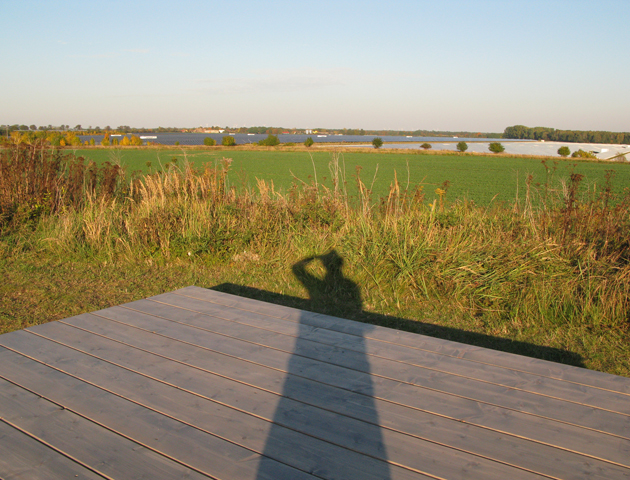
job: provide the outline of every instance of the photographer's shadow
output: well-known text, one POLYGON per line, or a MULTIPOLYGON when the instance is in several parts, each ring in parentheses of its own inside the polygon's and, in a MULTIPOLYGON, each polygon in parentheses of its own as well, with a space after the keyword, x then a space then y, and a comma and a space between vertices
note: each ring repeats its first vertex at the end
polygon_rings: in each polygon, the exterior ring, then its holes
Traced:
MULTIPOLYGON (((331 470, 349 479, 355 476, 350 472, 362 472, 361 478, 390 480, 390 469, 387 460, 387 451, 382 437, 370 373, 370 365, 363 337, 359 337, 353 347, 353 360, 351 368, 363 376, 363 385, 360 403, 361 418, 365 423, 360 426, 343 415, 331 418, 331 412, 314 408, 309 410, 309 425, 330 425, 331 419, 349 441, 350 450, 339 449, 333 460, 322 458, 309 473, 320 474, 325 478, 331 470), (363 447, 364 458, 351 450, 359 446, 363 447)), ((363 310, 359 286, 342 274, 343 258, 334 250, 323 255, 306 258, 293 265, 293 273, 308 291, 311 309, 333 311, 339 315, 358 314, 363 310), (309 271, 309 266, 320 261, 325 271, 322 279, 309 271)), ((305 365, 316 360, 312 360, 313 344, 313 326, 306 323, 303 314, 299 322, 298 333, 288 365, 281 396, 278 402, 263 453, 265 457, 278 458, 287 444, 287 430, 283 424, 289 416, 295 415, 296 403, 293 399, 304 389, 304 377, 305 365)), ((257 478, 263 480, 274 476, 264 460, 259 466, 257 478)), ((324 429, 311 431, 311 435, 326 441, 328 432, 324 429)), ((317 388, 313 388, 312 395, 318 395, 317 388)), ((317 458, 320 452, 311 452, 317 458)), ((373 330, 369 325, 365 333, 373 330)))

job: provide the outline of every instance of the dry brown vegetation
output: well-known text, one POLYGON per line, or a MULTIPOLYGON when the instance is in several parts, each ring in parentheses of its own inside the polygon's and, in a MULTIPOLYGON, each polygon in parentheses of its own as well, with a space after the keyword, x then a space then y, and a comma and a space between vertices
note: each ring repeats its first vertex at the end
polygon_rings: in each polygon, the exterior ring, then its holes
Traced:
MULTIPOLYGON (((333 155, 326 184, 298 182, 288 191, 277 191, 272 182, 258 181, 257 189, 232 189, 225 180, 231 162, 227 159, 195 169, 187 164, 173 165, 161 172, 130 179, 114 164, 99 167, 40 145, 20 144, 2 151, 0 159, 0 252, 3 278, 10 279, 0 292, 3 331, 80 312, 71 299, 56 305, 53 314, 18 298, 16 292, 46 291, 36 298, 65 298, 55 289, 82 288, 82 282, 59 277, 59 272, 88 276, 109 298, 87 303, 83 310, 107 305, 109 301, 137 298, 120 292, 120 284, 133 285, 140 296, 191 281, 206 287, 229 281, 293 296, 305 295, 291 274, 291 265, 300 259, 335 249, 345 258, 345 274, 361 287, 365 311, 388 315, 389 325, 437 335, 431 326, 449 328, 449 338, 545 357, 535 346, 550 347, 569 353, 548 358, 576 363, 571 353, 579 355, 588 367, 629 376, 630 276, 630 197, 614 198, 609 184, 596 198, 582 199, 579 193, 580 174, 573 174, 563 190, 546 193, 534 203, 529 193, 523 205, 479 207, 465 202, 447 203, 445 184, 435 202, 425 203, 422 188, 403 188, 394 177, 387 197, 373 200, 369 183, 356 171, 358 197, 350 197, 345 190, 347 178, 333 155), (55 265, 54 281, 32 268, 55 265), (141 286, 134 271, 154 280, 154 287, 141 286), (522 347, 507 347, 499 339, 512 339, 522 347)), ((336 306, 335 314, 345 316, 343 306, 336 306)))

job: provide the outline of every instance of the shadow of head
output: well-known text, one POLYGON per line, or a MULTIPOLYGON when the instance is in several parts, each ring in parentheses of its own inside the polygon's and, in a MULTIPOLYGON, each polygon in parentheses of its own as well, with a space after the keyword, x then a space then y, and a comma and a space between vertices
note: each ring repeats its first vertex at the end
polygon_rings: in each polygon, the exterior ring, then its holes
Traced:
POLYGON ((343 316, 362 311, 362 302, 359 288, 357 284, 343 275, 342 269, 344 261, 337 251, 333 249, 324 254, 305 258, 295 263, 292 267, 294 275, 307 290, 310 304, 308 309, 320 311, 332 315, 343 316), (312 264, 318 260, 326 271, 323 277, 314 274, 312 264))
POLYGON ((321 261, 323 265, 327 272, 326 274, 327 276, 343 278, 342 269, 344 263, 343 259, 334 248, 331 251, 325 254, 318 257, 321 261))

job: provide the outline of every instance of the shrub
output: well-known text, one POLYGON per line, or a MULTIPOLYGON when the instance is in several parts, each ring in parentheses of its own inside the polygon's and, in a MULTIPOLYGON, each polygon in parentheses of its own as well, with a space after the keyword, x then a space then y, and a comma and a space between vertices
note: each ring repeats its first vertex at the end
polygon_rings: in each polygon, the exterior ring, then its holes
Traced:
POLYGON ((225 146, 232 146, 236 145, 236 141, 235 141, 234 137, 230 136, 226 136, 222 137, 222 145, 225 146))
POLYGON ((421 144, 420 147, 426 150, 432 148, 432 145, 428 143, 424 142, 426 143, 421 144))
POLYGON ((594 153, 585 151, 581 149, 579 149, 571 154, 572 159, 573 158, 582 158, 597 159, 596 155, 594 153))
POLYGON ((372 145, 373 145, 375 149, 379 149, 383 144, 383 142, 381 138, 379 137, 377 137, 372 140, 372 145))
POLYGON ((179 146, 180 144, 179 140, 178 142, 177 140, 175 143, 175 146, 179 146))
POLYGON ((491 142, 488 147, 490 152, 495 153, 501 153, 505 151, 505 148, 501 143, 497 142, 491 142))
POLYGON ((204 140, 204 145, 207 146, 215 146, 217 141, 210 137, 205 137, 204 140))
POLYGON ((312 138, 313 137, 309 137, 305 140, 304 145, 307 147, 311 147, 314 143, 314 142, 312 138))
POLYGON ((277 136, 275 135, 269 134, 268 137, 258 142, 258 145, 263 146, 276 146, 280 144, 280 142, 277 136))
POLYGON ((468 148, 468 146, 466 142, 462 141, 458 142, 458 143, 456 147, 459 152, 465 152, 468 148))
POLYGON ((570 153, 570 149, 566 146, 563 146, 559 148, 557 152, 559 156, 565 157, 569 156, 571 152, 570 153))

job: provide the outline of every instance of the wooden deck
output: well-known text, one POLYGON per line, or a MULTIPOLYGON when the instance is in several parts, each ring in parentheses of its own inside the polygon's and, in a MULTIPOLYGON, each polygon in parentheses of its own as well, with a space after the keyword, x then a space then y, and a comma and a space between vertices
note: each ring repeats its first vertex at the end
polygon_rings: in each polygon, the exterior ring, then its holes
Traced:
POLYGON ((447 479, 630 478, 630 379, 288 308, 190 286, 174 292, 0 336, 0 478, 189 479, 353 479, 370 480, 436 478, 447 479))

